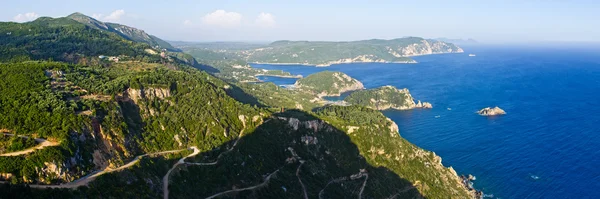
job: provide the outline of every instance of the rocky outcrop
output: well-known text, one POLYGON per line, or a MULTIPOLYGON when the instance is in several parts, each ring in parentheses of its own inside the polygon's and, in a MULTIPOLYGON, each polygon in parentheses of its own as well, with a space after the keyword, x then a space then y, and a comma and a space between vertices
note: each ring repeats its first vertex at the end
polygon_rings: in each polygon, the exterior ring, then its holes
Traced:
POLYGON ((351 104, 362 105, 373 109, 380 110, 394 109, 399 110, 407 110, 411 109, 420 108, 429 109, 433 107, 431 103, 427 102, 421 102, 419 99, 415 104, 415 100, 412 96, 407 88, 399 89, 393 86, 387 86, 382 87, 360 91, 353 93, 343 100, 351 104))
POLYGON ((158 88, 148 87, 150 88, 136 89, 129 88, 126 92, 129 98, 131 98, 136 104, 142 99, 146 99, 151 100, 155 98, 164 99, 171 96, 170 91, 170 90, 166 88, 158 88))
POLYGON ((449 53, 463 53, 464 50, 450 43, 432 40, 428 40, 423 39, 419 43, 415 43, 402 47, 395 49, 394 53, 398 56, 414 56, 434 54, 449 53))
MULTIPOLYGON (((463 181, 452 167, 445 167, 442 163, 442 158, 433 152, 427 151, 409 143, 399 136, 397 125, 387 117, 388 122, 375 124, 359 124, 346 123, 340 128, 322 120, 309 120, 303 121, 300 119, 292 117, 278 117, 277 119, 281 120, 289 126, 292 131, 304 132, 301 134, 296 134, 297 139, 302 146, 315 145, 325 151, 329 155, 339 157, 334 148, 327 148, 327 139, 323 139, 329 135, 333 135, 336 129, 344 129, 346 133, 356 145, 361 153, 367 159, 375 166, 385 167, 398 174, 405 172, 422 172, 432 176, 435 179, 431 179, 416 177, 407 179, 413 184, 411 185, 422 193, 428 193, 433 186, 449 190, 447 194, 450 198, 476 198, 477 191, 467 186, 463 185, 463 181), (409 162, 418 164, 410 169, 418 168, 418 170, 403 170, 396 165, 404 165, 409 162), (379 137, 375 143, 373 139, 365 139, 365 138, 379 137), (301 129, 311 129, 308 131, 298 131, 301 129)), ((295 135, 282 129, 281 131, 288 135, 295 135)), ((322 165, 317 168, 324 168, 322 165)), ((375 174, 372 178, 376 179, 375 174)), ((316 154, 317 150, 312 152, 316 154)))
POLYGON ((506 114, 506 112, 497 106, 493 108, 489 107, 484 108, 477 112, 480 115, 485 116, 489 116, 502 115, 506 114))

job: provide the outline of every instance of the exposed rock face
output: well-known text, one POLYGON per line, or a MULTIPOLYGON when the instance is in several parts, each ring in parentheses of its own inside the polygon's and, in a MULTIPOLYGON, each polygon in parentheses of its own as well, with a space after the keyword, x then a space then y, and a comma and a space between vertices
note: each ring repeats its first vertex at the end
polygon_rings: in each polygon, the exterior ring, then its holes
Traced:
POLYGON ((134 104, 138 106, 143 111, 144 117, 149 115, 153 116, 157 114, 157 110, 146 105, 147 102, 157 98, 158 99, 164 100, 173 106, 173 102, 164 99, 171 96, 169 89, 165 88, 161 88, 147 87, 149 88, 138 89, 134 89, 130 88, 125 91, 123 95, 124 96, 123 100, 125 101, 132 100, 134 104))
POLYGON ((398 89, 395 87, 390 85, 372 89, 370 89, 353 93, 343 100, 351 104, 362 105, 373 109, 380 110, 394 109, 399 110, 407 110, 417 108, 432 108, 432 104, 427 102, 422 102, 419 100, 415 104, 415 100, 410 93, 408 89, 398 89))
POLYGON ((460 53, 465 52, 461 48, 448 43, 432 40, 427 40, 423 39, 420 43, 411 44, 405 47, 402 47, 395 49, 398 53, 395 55, 404 56, 410 56, 427 55, 431 54, 452 53, 460 53))
MULTIPOLYGON (((343 126, 350 138, 356 144, 360 151, 364 151, 364 158, 371 160, 373 165, 385 167, 397 173, 405 172, 398 169, 391 165, 403 165, 408 162, 415 163, 419 163, 423 165, 420 172, 427 172, 435 176, 433 181, 417 178, 408 179, 416 189, 422 192, 426 192, 430 190, 432 186, 443 187, 454 190, 454 196, 448 195, 451 198, 475 198, 475 190, 469 190, 463 185, 460 177, 452 167, 445 167, 442 163, 442 158, 437 155, 433 152, 427 151, 409 143, 399 136, 397 125, 388 118, 386 119, 391 122, 385 125, 377 124, 371 124, 355 126, 343 126), (366 137, 372 137, 377 136, 383 137, 384 143, 378 142, 374 142, 373 139, 363 139, 366 137), (468 192, 468 197, 459 197, 460 192, 468 192), (393 144, 387 145, 388 142, 393 144)), ((315 145, 319 148, 324 148, 323 150, 328 154, 334 155, 332 148, 325 148, 326 141, 322 142, 321 138, 327 138, 328 132, 335 132, 336 128, 327 122, 320 120, 310 120, 304 121, 291 117, 278 117, 277 119, 281 120, 291 127, 294 132, 303 129, 310 129, 307 133, 300 135, 299 144, 304 146, 309 145, 315 145)), ((294 158, 299 159, 297 155, 285 161, 290 161, 294 158)), ((293 133, 283 131, 283 133, 291 135, 293 133)), ((375 180, 376 176, 370 176, 375 180)), ((322 165, 317 168, 323 168, 322 165)))
POLYGON ((489 107, 484 108, 477 112, 480 115, 485 116, 489 116, 502 115, 506 114, 506 112, 497 106, 493 108, 489 107))
POLYGON ((158 88, 148 87, 150 88, 138 89, 134 89, 130 88, 126 91, 130 99, 131 98, 137 105, 139 101, 141 99, 146 99, 151 100, 155 98, 164 99, 170 96, 170 90, 166 88, 158 88))

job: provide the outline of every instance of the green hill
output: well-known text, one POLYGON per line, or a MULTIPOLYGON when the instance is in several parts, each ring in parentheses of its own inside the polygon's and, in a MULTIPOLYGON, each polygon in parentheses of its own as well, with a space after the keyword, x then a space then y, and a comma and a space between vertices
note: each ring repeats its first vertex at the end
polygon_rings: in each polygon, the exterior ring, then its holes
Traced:
POLYGON ((4 62, 12 60, 42 60, 50 59, 71 62, 98 62, 98 55, 113 56, 126 56, 133 59, 146 59, 149 61, 156 61, 160 60, 160 56, 147 53, 145 50, 152 47, 144 43, 140 43, 126 39, 117 34, 89 27, 70 18, 54 18, 42 17, 34 21, 25 23, 0 22, 0 51, 1 53, 0 62, 4 62))
POLYGON ((382 86, 382 87, 371 89, 357 91, 352 93, 343 100, 351 104, 363 106, 378 110, 385 110, 389 109, 404 110, 416 108, 432 108, 432 105, 430 103, 418 101, 418 103, 415 103, 415 100, 410 93, 408 89, 398 89, 392 86, 382 86))
POLYGON ((80 13, 76 12, 68 16, 67 17, 93 28, 109 31, 120 35, 129 40, 137 42, 145 43, 157 49, 166 49, 170 51, 179 51, 170 44, 155 36, 147 34, 145 31, 131 27, 115 23, 105 23, 97 20, 91 17, 84 15, 80 13))
MULTIPOLYGON (((380 112, 359 106, 339 107, 335 106, 321 107, 308 99, 317 97, 316 93, 281 90, 272 84, 242 85, 231 84, 196 68, 188 62, 179 62, 146 52, 150 45, 141 41, 133 41, 118 34, 85 25, 70 18, 42 18, 28 23, 0 23, 0 81, 0 132, 5 136, 22 136, 23 140, 2 138, 0 144, 12 153, 0 153, 0 198, 160 198, 164 195, 174 197, 207 197, 212 196, 258 198, 322 197, 333 198, 361 197, 370 198, 394 197, 423 198, 470 198, 475 194, 467 189, 453 170, 442 165, 440 157, 413 145, 400 137, 397 126, 380 112), (132 57, 129 61, 110 62, 89 60, 100 55, 132 57), (312 111, 279 110, 301 106, 312 111), (36 149, 24 149, 33 145, 36 149)), ((336 90, 328 90, 324 87, 309 86, 330 94, 362 84, 340 72, 323 72, 327 79, 307 77, 301 85, 326 84, 337 85, 336 90)), ((184 59, 190 55, 179 53, 184 59)), ((94 26, 103 24, 89 21, 94 26)))
POLYGON ((325 96, 338 96, 345 92, 357 90, 364 89, 364 87, 361 82, 341 72, 327 71, 324 71, 312 74, 304 78, 298 79, 294 85, 296 89, 309 92, 314 94, 320 97, 325 96))
POLYGON ((414 37, 403 38, 388 40, 382 40, 378 39, 358 41, 342 42, 295 41, 276 41, 267 46, 251 50, 240 51, 238 55, 250 62, 278 64, 299 64, 323 66, 328 66, 332 64, 365 62, 400 63, 414 63, 415 61, 408 56, 412 56, 445 53, 460 53, 464 51, 461 48, 453 44, 439 41, 414 37))

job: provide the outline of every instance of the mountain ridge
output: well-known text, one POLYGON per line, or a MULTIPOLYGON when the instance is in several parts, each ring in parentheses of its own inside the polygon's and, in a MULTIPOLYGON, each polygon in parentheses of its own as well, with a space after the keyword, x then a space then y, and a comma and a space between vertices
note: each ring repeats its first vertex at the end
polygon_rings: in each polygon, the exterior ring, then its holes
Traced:
POLYGON ((78 12, 74 12, 66 17, 79 22, 93 28, 109 31, 120 35, 132 41, 146 43, 154 48, 161 49, 165 49, 171 51, 180 51, 167 42, 155 36, 148 34, 143 30, 120 24, 116 23, 107 22, 103 22, 78 12))
POLYGON ((417 37, 406 37, 387 40, 381 39, 376 39, 353 41, 300 41, 282 40, 273 42, 266 46, 250 50, 243 50, 238 52, 237 55, 248 62, 266 64, 292 64, 322 66, 330 66, 331 64, 373 62, 388 63, 415 63, 417 62, 409 57, 414 56, 447 53, 461 53, 465 51, 456 45, 451 43, 417 37))
MULTIPOLYGON (((174 196, 243 196, 253 198, 282 198, 298 196, 365 197, 401 196, 415 198, 474 197, 474 191, 463 184, 453 169, 443 166, 439 156, 411 144, 400 136, 397 125, 378 111, 359 106, 320 106, 313 101, 306 111, 284 109, 280 104, 303 109, 297 102, 317 95, 282 91, 277 86, 261 89, 243 82, 227 82, 193 66, 189 63, 169 62, 171 58, 147 52, 151 45, 140 41, 134 41, 116 33, 99 28, 112 25, 89 19, 88 25, 70 18, 43 18, 27 23, 0 23, 0 32, 12 32, 0 35, 1 53, 0 60, 10 60, 0 64, 0 103, 7 106, 0 106, 0 131, 53 141, 61 144, 17 156, 0 156, 0 198, 45 198, 49 197, 80 198, 95 196, 102 198, 121 197, 152 198, 174 196), (85 189, 36 189, 57 186, 90 178, 85 189), (71 56, 80 56, 79 65, 69 61, 71 56), (97 55, 115 56, 110 61, 97 55), (194 148, 194 153, 186 155, 189 148, 194 148), (103 175, 92 181, 89 176, 103 175), (22 60, 13 56, 30 56, 22 60), (130 59, 113 61, 117 58, 130 59)), ((337 75, 337 79, 355 86, 359 83, 349 77, 337 75)))

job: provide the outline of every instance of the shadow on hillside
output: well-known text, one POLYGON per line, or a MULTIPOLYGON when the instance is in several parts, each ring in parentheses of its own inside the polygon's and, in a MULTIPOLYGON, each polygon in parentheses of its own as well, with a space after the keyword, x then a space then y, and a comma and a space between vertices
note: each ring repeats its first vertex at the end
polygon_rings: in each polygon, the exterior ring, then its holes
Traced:
POLYGON ((201 70, 211 74, 219 73, 221 71, 216 68, 209 65, 199 63, 195 63, 197 64, 194 64, 194 67, 201 70))
POLYGON ((265 107, 267 106, 259 102, 257 98, 247 93, 241 88, 233 84, 230 84, 231 88, 227 89, 226 88, 226 93, 231 97, 240 102, 251 105, 259 107, 265 107))
POLYGON ((308 198, 355 198, 359 196, 364 184, 363 198, 424 198, 419 192, 408 180, 402 178, 387 168, 370 165, 360 153, 358 148, 344 132, 302 111, 292 110, 276 114, 257 127, 254 131, 243 136, 232 151, 226 152, 234 145, 235 141, 230 141, 211 151, 204 152, 192 158, 188 158, 186 162, 206 163, 218 161, 216 165, 191 165, 183 166, 171 176, 170 193, 171 198, 204 198, 228 191, 219 197, 231 198, 303 198, 305 188, 308 198), (255 187, 249 191, 240 189, 255 187), (236 189, 241 191, 229 191, 236 189))
MULTIPOLYGON (((362 198, 425 198, 408 180, 402 178, 387 168, 370 165, 360 153, 358 148, 344 132, 304 112, 296 110, 289 110, 267 119, 252 132, 247 132, 237 143, 233 150, 229 151, 235 144, 235 140, 230 141, 210 151, 204 152, 185 161, 192 163, 207 163, 218 161, 215 165, 181 165, 170 176, 169 194, 170 198, 204 198, 222 193, 218 198, 303 198, 305 189, 308 198, 355 198, 362 194, 362 198)), ((63 189, 32 189, 27 186, 0 185, 0 197, 26 196, 34 198, 77 198, 83 196, 99 197, 98 193, 89 192, 100 189, 80 188, 73 192, 63 189)), ((162 197, 162 192, 143 191, 163 186, 158 184, 149 183, 133 185, 132 191, 106 185, 104 192, 119 195, 119 193, 135 193, 140 195, 162 197)), ((121 176, 121 181, 131 181, 119 173, 113 176, 121 176)), ((143 182, 148 179, 138 179, 131 182, 143 182)), ((163 177, 154 175, 158 182, 163 177)), ((166 167, 160 171, 166 173, 166 167)))

